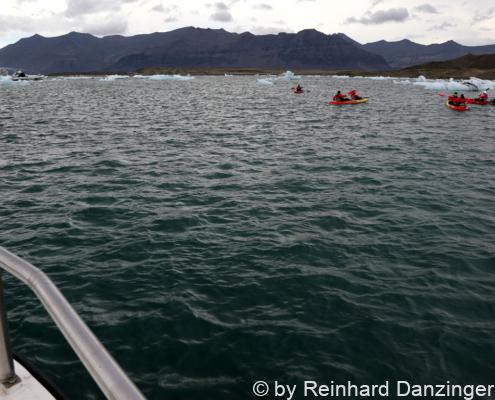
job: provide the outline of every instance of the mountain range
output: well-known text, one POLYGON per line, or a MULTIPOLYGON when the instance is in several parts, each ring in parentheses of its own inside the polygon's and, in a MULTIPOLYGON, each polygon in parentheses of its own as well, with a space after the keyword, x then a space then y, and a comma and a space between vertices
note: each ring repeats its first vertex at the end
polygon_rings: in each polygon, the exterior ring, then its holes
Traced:
POLYGON ((0 49, 0 66, 21 69, 31 73, 129 72, 148 67, 199 68, 276 68, 302 70, 307 69, 381 71, 403 68, 426 62, 448 60, 468 54, 486 54, 495 53, 495 45, 470 47, 451 41, 442 44, 422 45, 406 40, 395 42, 381 41, 362 45, 342 33, 328 35, 312 29, 304 30, 297 33, 283 33, 267 35, 256 35, 249 33, 231 33, 221 29, 207 29, 188 27, 166 32, 136 35, 127 37, 116 35, 99 38, 90 34, 73 32, 61 36, 48 38, 36 34, 0 49))
POLYGON ((495 54, 479 55, 474 55, 470 54, 452 60, 431 62, 416 66, 394 71, 390 71, 387 75, 398 77, 413 77, 422 75, 428 78, 436 79, 450 77, 448 78, 467 79, 471 77, 476 77, 482 79, 491 80, 495 80, 495 54))
POLYGON ((362 48, 370 52, 383 56, 392 69, 400 69, 431 62, 438 61, 446 61, 461 57, 470 54, 474 55, 495 54, 495 45, 477 46, 465 46, 451 40, 440 44, 423 45, 405 39, 400 41, 390 42, 384 40, 363 45, 362 48))

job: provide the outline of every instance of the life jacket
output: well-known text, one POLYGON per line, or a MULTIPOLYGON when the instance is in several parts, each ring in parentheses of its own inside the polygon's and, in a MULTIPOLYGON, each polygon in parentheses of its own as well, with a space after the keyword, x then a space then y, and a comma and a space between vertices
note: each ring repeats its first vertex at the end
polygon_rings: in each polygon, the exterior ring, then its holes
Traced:
POLYGON ((345 97, 342 93, 335 95, 333 99, 335 101, 342 101, 346 98, 345 97))
POLYGON ((487 93, 483 93, 479 95, 479 99, 483 101, 487 100, 488 99, 488 95, 487 93))

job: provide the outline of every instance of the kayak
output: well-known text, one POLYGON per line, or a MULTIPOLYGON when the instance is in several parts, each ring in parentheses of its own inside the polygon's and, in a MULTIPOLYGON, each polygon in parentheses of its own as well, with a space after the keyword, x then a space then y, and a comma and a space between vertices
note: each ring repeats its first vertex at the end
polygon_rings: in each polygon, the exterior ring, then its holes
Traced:
POLYGON ((328 104, 333 105, 341 105, 356 104, 360 104, 368 102, 369 99, 367 98, 363 98, 358 100, 340 101, 334 101, 328 102, 328 104))
POLYGON ((472 99, 468 98, 466 99, 468 104, 472 104, 484 106, 488 105, 490 103, 487 101, 483 101, 476 99, 472 99))
POLYGON ((450 102, 445 102, 446 106, 453 110, 458 111, 465 111, 469 110, 467 106, 468 105, 453 105, 448 103, 450 102))

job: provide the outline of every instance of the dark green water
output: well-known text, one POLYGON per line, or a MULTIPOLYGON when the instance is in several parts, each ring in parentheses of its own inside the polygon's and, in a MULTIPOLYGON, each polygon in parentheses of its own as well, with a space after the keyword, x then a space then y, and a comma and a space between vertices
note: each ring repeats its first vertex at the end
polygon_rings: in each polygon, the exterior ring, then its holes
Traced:
MULTIPOLYGON (((252 382, 262 380, 298 384, 307 379, 370 384, 405 379, 415 383, 495 383, 495 159, 494 108, 476 108, 465 114, 450 112, 438 97, 417 88, 384 81, 305 78, 303 84, 312 91, 300 97, 289 93, 290 82, 269 86, 256 85, 256 78, 199 78, 189 82, 114 81, 49 81, 23 86, 0 87, 0 244, 45 270, 149 399, 252 399, 252 382), (325 104, 330 92, 351 84, 372 97, 371 103, 357 107, 333 108, 325 104)), ((48 372, 72 399, 98 399, 102 397, 35 297, 17 281, 7 277, 6 290, 14 348, 48 372)))

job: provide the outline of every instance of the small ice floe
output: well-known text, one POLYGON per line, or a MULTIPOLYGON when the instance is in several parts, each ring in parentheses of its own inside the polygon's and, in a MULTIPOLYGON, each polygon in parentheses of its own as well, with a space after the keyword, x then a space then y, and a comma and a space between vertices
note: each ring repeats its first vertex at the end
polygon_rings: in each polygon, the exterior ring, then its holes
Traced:
POLYGON ((382 81, 385 80, 394 80, 399 79, 395 77, 383 76, 368 76, 370 77, 366 77, 366 79, 382 81))
POLYGON ((127 75, 109 75, 105 77, 100 79, 100 81, 113 81, 121 79, 127 79, 130 77, 127 75))
POLYGON ((291 71, 286 71, 286 72, 280 75, 276 76, 271 76, 262 78, 258 78, 257 81, 258 84, 267 85, 272 85, 277 82, 282 81, 289 81, 301 79, 301 76, 297 76, 291 71))
POLYGON ((258 84, 265 85, 273 85, 274 83, 274 82, 273 78, 258 78, 257 81, 258 84))
POLYGON ((87 76, 82 75, 78 76, 67 76, 59 78, 56 79, 67 80, 84 80, 93 79, 95 78, 91 76, 87 76))
POLYGON ((394 84, 405 85, 410 85, 412 82, 408 79, 404 80, 394 80, 393 82, 394 84))
POLYGON ((157 74, 156 75, 152 75, 148 77, 149 80, 158 81, 189 81, 194 79, 194 77, 189 75, 185 76, 176 74, 175 75, 157 74))
POLYGON ((275 79, 280 80, 288 80, 288 81, 300 79, 301 77, 302 76, 297 76, 291 71, 286 71, 286 72, 280 75, 275 79))

